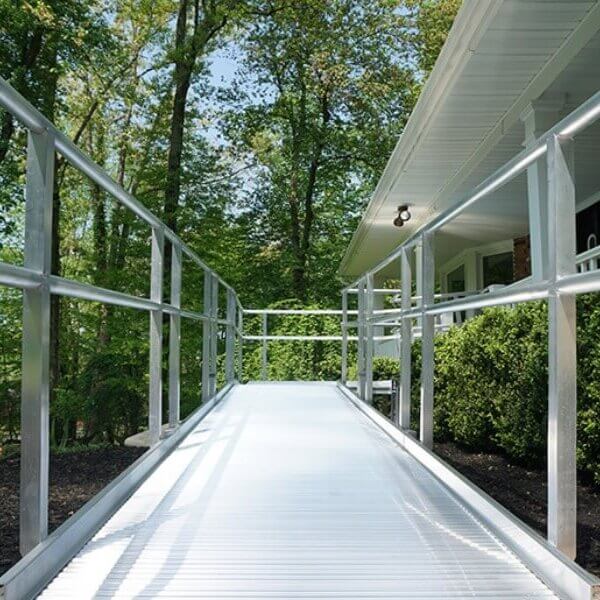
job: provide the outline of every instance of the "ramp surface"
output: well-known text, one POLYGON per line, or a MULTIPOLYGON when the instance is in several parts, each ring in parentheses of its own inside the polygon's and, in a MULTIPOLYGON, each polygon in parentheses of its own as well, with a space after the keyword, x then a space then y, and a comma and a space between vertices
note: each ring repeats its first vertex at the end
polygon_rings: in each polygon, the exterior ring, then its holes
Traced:
POLYGON ((193 431, 40 595, 43 599, 126 598, 336 598, 340 599, 363 598, 505 598, 524 599, 555 597, 422 466, 397 446, 330 384, 283 383, 239 386, 193 431))

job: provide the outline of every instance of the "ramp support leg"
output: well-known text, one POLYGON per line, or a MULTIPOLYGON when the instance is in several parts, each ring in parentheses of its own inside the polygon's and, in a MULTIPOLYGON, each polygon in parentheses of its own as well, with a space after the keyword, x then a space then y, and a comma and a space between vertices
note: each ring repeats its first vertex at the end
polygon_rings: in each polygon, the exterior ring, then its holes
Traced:
POLYGON ((341 358, 341 383, 346 386, 347 379, 348 357, 348 293, 345 291, 342 292, 342 318, 341 331, 342 335, 341 358))
POLYGON ((227 291, 227 311, 226 318, 227 322, 226 331, 226 382, 231 383, 235 378, 235 336, 236 314, 236 300, 234 292, 228 288, 227 291))
POLYGON ((423 233, 422 238, 421 284, 422 293, 421 304, 422 309, 421 320, 422 352, 421 392, 420 405, 420 440, 428 449, 433 447, 433 403, 434 381, 434 316, 426 313, 426 308, 432 306, 434 299, 435 273, 434 256, 434 233, 423 233))
POLYGON ((40 286, 23 290, 22 381, 21 418, 20 533, 20 550, 23 556, 47 537, 48 513, 49 436, 50 354, 50 293, 47 279, 51 270, 52 203, 55 153, 53 136, 48 132, 36 133, 28 131, 26 190, 25 243, 24 266, 41 274, 45 281, 40 286))
POLYGON ((203 309, 204 318, 202 326, 203 330, 202 355, 202 403, 206 402, 211 398, 210 387, 211 363, 211 357, 212 313, 212 293, 213 279, 212 274, 208 271, 204 271, 203 309))
POLYGON ((264 382, 268 380, 268 359, 267 348, 268 340, 267 342, 268 328, 268 317, 267 313, 263 313, 262 318, 262 343, 261 366, 261 378, 264 382))
POLYGON ((548 142, 548 246, 549 278, 548 317, 549 321, 548 344, 548 506, 548 541, 573 560, 576 554, 576 421, 577 417, 576 348, 576 297, 572 294, 559 292, 554 285, 561 277, 576 273, 575 187, 572 172, 565 151, 572 151, 571 142, 552 136, 548 142))
MULTIPOLYGON (((169 343, 169 427, 172 429, 178 427, 180 419, 180 351, 181 329, 181 318, 179 314, 170 314, 169 343)), ((177 309, 181 308, 182 250, 178 244, 172 243, 172 249, 171 272, 171 305, 177 309)))
MULTIPOLYGON (((162 421, 162 344, 163 340, 162 329, 163 312, 161 308, 150 310, 150 349, 149 372, 149 405, 148 422, 150 441, 151 446, 155 444, 160 440, 162 421)), ((151 283, 150 296, 152 301, 161 305, 162 301, 163 268, 164 260, 164 232, 162 227, 152 227, 151 264, 151 283)))
MULTIPOLYGON (((395 413, 397 416, 399 426, 404 429, 410 429, 411 421, 411 364, 412 334, 412 319, 403 316, 401 323, 401 368, 400 379, 399 408, 395 413)), ((411 260, 410 250, 405 248, 402 252, 401 257, 401 307, 402 311, 407 311, 411 309, 412 295, 412 281, 411 260)))
POLYGON ((373 400, 373 368, 374 346, 374 341, 373 312, 374 308, 373 275, 369 273, 366 277, 365 310, 365 400, 368 404, 372 404, 373 400))

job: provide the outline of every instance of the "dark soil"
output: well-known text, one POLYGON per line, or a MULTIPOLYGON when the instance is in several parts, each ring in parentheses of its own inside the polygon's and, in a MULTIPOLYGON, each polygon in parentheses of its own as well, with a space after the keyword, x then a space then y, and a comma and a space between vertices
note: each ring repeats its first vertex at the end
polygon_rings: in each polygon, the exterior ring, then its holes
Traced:
MULTIPOLYGON (((49 531, 54 530, 139 457, 145 450, 141 448, 119 447, 107 447, 105 448, 65 453, 51 456, 50 465, 49 518, 49 531)), ((6 571, 20 559, 18 544, 19 528, 19 456, 15 455, 0 460, 0 575, 6 571)))
MULTIPOLYGON (((435 450, 441 457, 529 525, 544 535, 546 530, 546 472, 513 464, 501 456, 484 453, 470 453, 451 443, 435 445, 435 450)), ((144 449, 123 447, 110 447, 101 449, 73 452, 51 456, 50 471, 49 531, 54 530, 143 453, 144 449)), ((18 538, 19 458, 17 454, 0 461, 0 575, 19 560, 18 538)), ((578 551, 577 562, 590 572, 600 576, 600 489, 580 484, 578 488, 578 551)))
MULTIPOLYGON (((542 535, 546 536, 546 523, 547 489, 546 472, 513 464, 506 458, 493 454, 468 452, 452 443, 435 444, 435 452, 446 461, 501 504, 542 535)), ((579 483, 578 488, 578 500, 577 562, 588 571, 600 576, 600 489, 579 483)))

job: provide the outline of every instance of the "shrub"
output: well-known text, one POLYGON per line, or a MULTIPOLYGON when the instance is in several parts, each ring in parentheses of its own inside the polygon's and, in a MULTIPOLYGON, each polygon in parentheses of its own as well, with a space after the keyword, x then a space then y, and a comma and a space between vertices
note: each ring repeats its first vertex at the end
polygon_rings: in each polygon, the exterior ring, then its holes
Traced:
MULTIPOLYGON (((435 338, 434 409, 434 436, 437 441, 453 440, 467 448, 481 450, 500 450, 508 456, 523 463, 543 465, 545 461, 547 426, 547 306, 545 302, 534 302, 510 307, 496 307, 487 309, 463 325, 435 338)), ((600 347, 600 297, 591 295, 578 298, 578 468, 596 483, 600 483, 600 347)), ((417 338, 412 347, 412 427, 418 430, 420 395, 421 343, 417 338)), ((397 378, 400 366, 397 360, 377 356, 374 360, 374 379, 397 378)), ((356 377, 355 367, 350 373, 351 379, 356 377)))
POLYGON ((546 306, 540 302, 509 308, 491 308, 465 323, 463 327, 454 329, 436 339, 436 404, 441 404, 436 416, 447 422, 438 424, 438 428, 446 430, 452 439, 469 448, 476 449, 501 449, 512 458, 527 462, 539 462, 545 450, 545 418, 547 399, 547 370, 546 306))
POLYGON ((578 297, 578 443, 578 452, 577 457, 578 467, 596 483, 600 485, 600 295, 586 295, 578 297))
POLYGON ((110 349, 95 353, 86 365, 81 380, 81 392, 84 397, 89 439, 122 444, 127 437, 138 432, 141 426, 145 425, 144 420, 147 408, 147 363, 141 353, 129 355, 120 354, 110 349))

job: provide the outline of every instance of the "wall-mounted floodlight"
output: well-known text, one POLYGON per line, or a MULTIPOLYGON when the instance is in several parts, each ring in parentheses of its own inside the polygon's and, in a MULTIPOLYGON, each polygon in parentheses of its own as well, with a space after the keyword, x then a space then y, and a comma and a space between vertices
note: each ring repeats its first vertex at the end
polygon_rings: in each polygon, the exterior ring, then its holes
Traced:
POLYGON ((401 227, 411 218, 411 214, 409 210, 409 206, 405 204, 398 207, 398 216, 394 219, 393 224, 397 227, 401 227))

